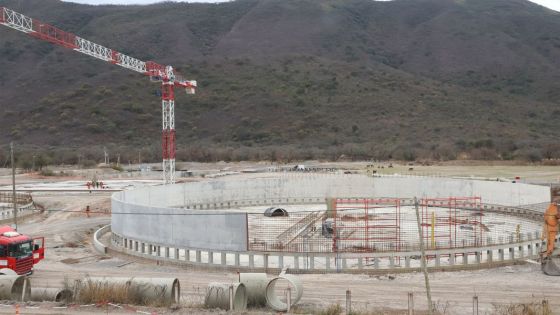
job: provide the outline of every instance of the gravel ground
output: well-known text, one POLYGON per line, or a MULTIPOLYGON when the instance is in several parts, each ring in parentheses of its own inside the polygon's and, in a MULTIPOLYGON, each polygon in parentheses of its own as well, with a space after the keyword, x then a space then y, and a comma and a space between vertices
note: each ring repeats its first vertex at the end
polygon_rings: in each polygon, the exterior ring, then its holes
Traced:
MULTIPOLYGON (((234 282, 238 275, 233 272, 198 270, 186 267, 159 265, 152 261, 121 255, 112 257, 101 255, 94 251, 91 245, 92 234, 95 229, 110 222, 110 215, 100 214, 88 218, 81 212, 87 204, 95 211, 110 210, 110 195, 106 193, 78 193, 50 192, 34 195, 35 199, 50 209, 63 209, 39 216, 20 225, 19 230, 29 235, 46 237, 46 259, 37 265, 31 279, 32 286, 58 287, 89 275, 102 276, 117 276, 178 277, 181 282, 182 306, 178 309, 135 307, 141 311, 162 314, 212 314, 225 312, 198 308, 203 302, 205 288, 209 282, 234 282)), ((560 278, 548 277, 541 273, 539 265, 529 264, 485 270, 435 273, 430 275, 433 301, 437 301, 438 308, 448 314, 472 314, 472 296, 479 296, 480 314, 492 314, 497 305, 549 301, 553 314, 560 314, 560 278)), ((346 289, 351 289, 354 310, 366 312, 381 310, 380 314, 403 314, 407 306, 407 292, 414 292, 416 309, 426 309, 424 279, 421 273, 377 276, 361 275, 300 275, 304 285, 304 295, 296 311, 304 313, 338 303, 344 307, 346 289)), ((130 309, 122 309, 115 306, 59 308, 53 303, 32 303, 19 309, 21 314, 66 314, 135 313, 130 309)), ((0 303, 0 314, 14 314, 14 307, 0 303)), ((265 310, 254 310, 250 314, 264 314, 272 312, 265 310)))

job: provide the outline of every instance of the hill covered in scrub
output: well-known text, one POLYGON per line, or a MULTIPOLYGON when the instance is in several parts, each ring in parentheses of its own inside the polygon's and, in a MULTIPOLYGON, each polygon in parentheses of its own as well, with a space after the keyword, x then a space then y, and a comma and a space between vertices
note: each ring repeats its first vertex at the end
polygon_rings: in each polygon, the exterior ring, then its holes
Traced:
MULTIPOLYGON (((560 156, 560 79, 560 14, 524 0, 397 0, 386 2, 363 0, 240 0, 219 4, 162 3, 148 6, 87 6, 53 0, 0 0, 0 4, 137 58, 175 65, 186 77, 198 80, 199 88, 195 96, 178 93, 175 110, 179 160, 205 160, 337 158, 341 155, 357 159, 456 159, 540 159, 560 156)), ((145 160, 159 161, 161 114, 158 86, 136 73, 30 37, 6 27, 0 27, 0 143, 16 142, 21 149, 43 152, 56 161, 77 162, 79 155, 92 160, 101 159, 104 145, 124 161, 136 159, 140 150, 145 160)))

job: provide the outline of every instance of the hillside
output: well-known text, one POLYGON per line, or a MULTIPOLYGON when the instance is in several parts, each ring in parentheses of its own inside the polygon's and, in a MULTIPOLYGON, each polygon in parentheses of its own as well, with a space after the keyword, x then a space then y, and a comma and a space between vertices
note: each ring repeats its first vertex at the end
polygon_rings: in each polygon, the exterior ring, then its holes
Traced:
MULTIPOLYGON (((343 154, 352 158, 439 159, 469 158, 480 159, 536 159, 560 156, 558 120, 560 116, 560 14, 524 0, 397 0, 389 2, 362 0, 241 0, 219 4, 165 3, 147 6, 87 6, 51 0, 0 0, 0 4, 141 59, 173 64, 185 75, 199 81, 198 95, 178 95, 176 115, 179 160, 337 158, 343 154)), ((101 159, 103 145, 126 160, 134 160, 141 150, 145 159, 158 160, 161 123, 160 102, 155 92, 159 87, 138 74, 35 39, 3 26, 0 30, 0 105, 4 114, 0 118, 0 144, 14 140, 21 147, 44 154, 57 161, 76 162, 79 155, 88 159, 101 159)))

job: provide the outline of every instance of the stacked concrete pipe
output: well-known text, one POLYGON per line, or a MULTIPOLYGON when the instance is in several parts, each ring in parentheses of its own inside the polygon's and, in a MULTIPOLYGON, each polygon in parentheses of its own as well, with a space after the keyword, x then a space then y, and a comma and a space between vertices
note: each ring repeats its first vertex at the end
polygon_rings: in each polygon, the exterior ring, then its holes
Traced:
POLYGON ((0 271, 0 275, 17 275, 17 274, 13 269, 5 268, 1 268, 0 271))
POLYGON ((134 297, 141 300, 137 302, 144 303, 177 304, 180 299, 180 284, 178 278, 137 278, 115 277, 89 277, 80 282, 78 292, 90 285, 119 286, 126 288, 130 297, 134 297))
POLYGON ((303 286, 300 280, 296 276, 288 274, 280 274, 279 276, 272 279, 268 284, 266 288, 266 297, 267 305, 273 309, 280 312, 284 312, 288 310, 288 306, 287 302, 281 301, 276 292, 275 286, 277 282, 281 279, 287 280, 292 289, 291 293, 296 296, 291 299, 290 307, 297 304, 301 298, 303 294, 303 286))
POLYGON ((233 310, 237 311, 241 311, 247 309, 247 294, 245 285, 241 283, 230 284, 228 283, 210 283, 208 286, 205 298, 205 306, 208 308, 218 308, 226 310, 230 310, 230 287, 233 287, 233 310))
POLYGON ((16 300, 23 301, 27 300, 30 296, 31 291, 31 287, 29 279, 25 276, 17 275, 2 275, 0 278, 0 300, 16 300))
POLYGON ((268 276, 264 273, 239 273, 239 282, 245 285, 247 293, 247 298, 248 300, 247 305, 251 307, 261 307, 266 305, 266 288, 269 282, 268 276))
POLYGON ((290 306, 297 304, 303 295, 303 286, 300 279, 293 275, 283 273, 269 280, 265 273, 240 273, 239 278, 241 283, 246 286, 248 299, 248 306, 258 307, 266 305, 278 312, 283 312, 288 310, 287 302, 281 301, 276 291, 276 285, 278 281, 282 279, 287 281, 291 289, 291 301, 290 306))
POLYGON ((71 290, 58 288, 42 288, 31 288, 30 297, 30 301, 54 301, 52 302, 70 301, 73 295, 71 290))

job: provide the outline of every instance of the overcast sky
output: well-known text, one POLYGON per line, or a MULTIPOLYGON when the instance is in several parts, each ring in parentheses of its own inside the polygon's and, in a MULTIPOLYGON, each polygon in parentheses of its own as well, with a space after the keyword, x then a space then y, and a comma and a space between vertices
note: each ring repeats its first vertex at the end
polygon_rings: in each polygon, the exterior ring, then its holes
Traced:
MULTIPOLYGON (((166 0, 63 0, 61 1, 71 2, 94 5, 99 4, 148 4, 165 1, 166 0)), ((188 1, 180 0, 170 0, 177 2, 200 2, 209 3, 226 2, 232 0, 186 0, 188 1)))
MULTIPOLYGON (((150 3, 161 2, 161 0, 63 0, 65 1, 81 3, 90 4, 146 4, 150 3)), ((531 1, 560 12, 560 0, 529 0, 531 1)), ((222 2, 229 1, 231 0, 188 0, 184 2, 222 2)))
POLYGON ((558 11, 560 11, 560 1, 556 0, 530 0, 533 2, 540 4, 544 6, 552 9, 558 11))
MULTIPOLYGON (((101 0, 63 0, 66 1, 87 4, 146 4, 158 2, 161 2, 161 0, 101 0)), ((529 0, 531 1, 552 9, 560 12, 560 0, 529 0)), ((231 0, 188 0, 187 2, 222 2, 229 1, 231 0)))

